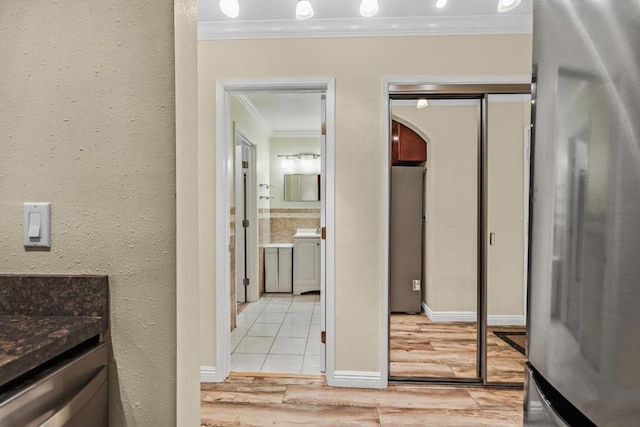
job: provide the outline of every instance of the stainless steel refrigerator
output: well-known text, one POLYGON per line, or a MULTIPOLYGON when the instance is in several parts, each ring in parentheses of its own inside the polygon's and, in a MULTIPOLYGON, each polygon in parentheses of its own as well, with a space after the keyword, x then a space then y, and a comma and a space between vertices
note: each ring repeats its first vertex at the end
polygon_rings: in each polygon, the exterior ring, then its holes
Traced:
POLYGON ((640 1, 633 0, 534 0, 534 73, 533 118, 534 126, 528 327, 528 373, 525 404, 525 425, 530 426, 640 426, 640 1))
POLYGON ((424 184, 424 170, 422 166, 392 166, 391 171, 391 201, 390 224, 390 312, 421 313, 421 291, 423 252, 423 233, 424 215, 423 210, 424 184))

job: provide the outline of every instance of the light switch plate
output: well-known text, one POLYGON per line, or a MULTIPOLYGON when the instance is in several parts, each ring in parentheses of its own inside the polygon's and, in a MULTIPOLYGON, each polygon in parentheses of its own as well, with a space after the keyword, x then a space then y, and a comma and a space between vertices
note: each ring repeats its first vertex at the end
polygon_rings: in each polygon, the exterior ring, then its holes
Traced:
POLYGON ((413 280, 413 291, 420 291, 421 289, 421 280, 413 280))
POLYGON ((51 248, 51 231, 50 227, 51 221, 51 202, 42 203, 26 202, 24 205, 24 219, 23 223, 24 235, 24 246, 31 248, 51 248))

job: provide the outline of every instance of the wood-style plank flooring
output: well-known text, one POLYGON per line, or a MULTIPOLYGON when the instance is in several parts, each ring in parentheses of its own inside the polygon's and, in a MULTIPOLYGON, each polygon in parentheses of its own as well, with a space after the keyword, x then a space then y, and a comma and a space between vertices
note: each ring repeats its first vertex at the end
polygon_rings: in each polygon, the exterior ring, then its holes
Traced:
POLYGON ((423 385, 393 385, 384 390, 327 387, 323 377, 281 376, 241 374, 232 374, 225 383, 203 383, 201 389, 201 426, 323 425, 328 426, 348 425, 363 426, 396 426, 400 425, 425 426, 522 426, 522 390, 423 385))
MULTIPOLYGON (((394 377, 476 378, 477 354, 477 331, 475 323, 457 322, 433 322, 423 314, 392 314, 390 325, 390 375, 394 377)), ((487 360, 488 382, 508 382, 523 383, 526 357, 500 338, 493 334, 493 330, 504 331, 524 331, 524 327, 489 327, 487 346, 487 360)))

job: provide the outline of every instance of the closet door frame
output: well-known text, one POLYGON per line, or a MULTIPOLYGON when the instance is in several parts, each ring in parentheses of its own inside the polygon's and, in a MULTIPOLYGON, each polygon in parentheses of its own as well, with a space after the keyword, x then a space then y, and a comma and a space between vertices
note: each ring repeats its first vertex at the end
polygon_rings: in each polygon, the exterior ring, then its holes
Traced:
MULTIPOLYGON (((384 91, 385 115, 384 136, 390 135, 390 100, 423 98, 430 99, 480 99, 480 110, 478 152, 478 223, 477 254, 478 258, 477 307, 477 379, 422 379, 401 378, 404 380, 426 382, 448 383, 464 385, 474 384, 501 387, 522 387, 522 383, 489 382, 487 376, 487 296, 488 228, 488 149, 488 95, 523 94, 531 94, 531 83, 450 84, 446 83, 429 84, 425 83, 396 83, 385 80, 384 91)), ((384 345, 382 359, 384 372, 389 376, 389 354, 390 350, 389 311, 388 245, 389 241, 389 176, 388 172, 389 156, 387 144, 383 158, 384 166, 383 187, 388 193, 382 197, 387 201, 383 218, 386 224, 383 255, 383 263, 386 267, 383 279, 383 340, 384 345)))

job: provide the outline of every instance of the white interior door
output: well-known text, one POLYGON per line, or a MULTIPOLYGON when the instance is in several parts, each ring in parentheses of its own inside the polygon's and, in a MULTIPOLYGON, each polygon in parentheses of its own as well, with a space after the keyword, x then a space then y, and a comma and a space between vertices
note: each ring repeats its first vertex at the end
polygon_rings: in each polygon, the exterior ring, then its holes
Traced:
MULTIPOLYGON (((321 228, 326 227, 326 137, 326 94, 321 95, 321 121, 322 125, 321 140, 321 193, 320 197, 321 201, 321 228)), ((325 334, 326 328, 326 240, 322 239, 320 247, 321 251, 320 285, 321 321, 321 328, 322 334, 325 334)), ((321 341, 321 372, 326 372, 326 344, 321 341)))

